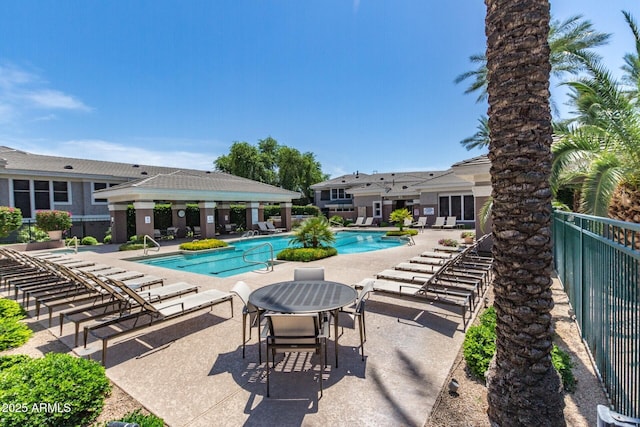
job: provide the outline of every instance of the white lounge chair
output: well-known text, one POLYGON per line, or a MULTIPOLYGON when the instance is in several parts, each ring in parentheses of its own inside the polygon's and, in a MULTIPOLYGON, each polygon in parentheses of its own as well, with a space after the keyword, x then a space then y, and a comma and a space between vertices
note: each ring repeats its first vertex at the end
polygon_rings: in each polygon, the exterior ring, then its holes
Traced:
POLYGON ((456 226, 457 220, 458 219, 454 216, 449 216, 448 218, 447 216, 446 222, 443 226, 444 229, 452 229, 456 226))
POLYGON ((359 226, 364 227, 368 227, 373 225, 373 222, 374 218, 372 217, 368 217, 364 222, 362 225, 359 226))
POLYGON ((422 216, 424 217, 418 217, 418 221, 412 223, 411 226, 412 227, 421 229, 421 231, 424 230, 424 229, 427 224, 427 217, 422 216))
POLYGON ((362 226, 365 220, 365 217, 357 217, 356 221, 354 223, 348 224, 349 227, 353 227, 362 226))
POLYGON ((438 228, 442 229, 445 224, 445 217, 439 217, 441 216, 437 217, 434 223, 431 227, 434 228, 438 228))

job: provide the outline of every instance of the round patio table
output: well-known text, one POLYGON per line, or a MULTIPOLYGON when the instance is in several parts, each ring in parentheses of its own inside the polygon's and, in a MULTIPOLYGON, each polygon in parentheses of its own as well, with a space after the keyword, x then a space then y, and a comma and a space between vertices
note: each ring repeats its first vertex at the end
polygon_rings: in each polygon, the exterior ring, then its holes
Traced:
POLYGON ((335 351, 336 367, 338 367, 338 315, 339 309, 355 301, 357 294, 355 289, 347 285, 337 282, 321 280, 315 281, 288 281, 271 284, 255 290, 249 295, 249 302, 262 310, 284 313, 303 313, 334 312, 335 344, 335 351))

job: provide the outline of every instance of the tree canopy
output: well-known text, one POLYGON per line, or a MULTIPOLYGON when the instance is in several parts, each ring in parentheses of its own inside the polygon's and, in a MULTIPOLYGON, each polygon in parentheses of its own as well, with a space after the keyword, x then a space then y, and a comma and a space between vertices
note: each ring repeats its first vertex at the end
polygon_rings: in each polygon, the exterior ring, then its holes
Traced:
POLYGON ((302 153, 295 148, 279 144, 272 136, 258 141, 257 146, 243 141, 236 141, 231 145, 229 153, 219 157, 213 162, 216 170, 232 174, 238 176, 281 187, 288 190, 300 192, 303 197, 299 200, 303 204, 310 203, 313 199, 313 191, 310 187, 314 184, 328 179, 328 175, 322 172, 320 163, 316 159, 314 154, 310 152, 302 153))

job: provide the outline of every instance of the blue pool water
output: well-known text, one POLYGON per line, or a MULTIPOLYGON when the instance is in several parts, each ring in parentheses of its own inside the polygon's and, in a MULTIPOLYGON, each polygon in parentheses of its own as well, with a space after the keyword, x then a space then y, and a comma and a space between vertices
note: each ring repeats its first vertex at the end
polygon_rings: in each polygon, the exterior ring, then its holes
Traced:
MULTIPOLYGON (((136 261, 148 265, 220 277, 226 277, 266 267, 264 265, 248 263, 243 259, 244 252, 268 242, 273 246, 274 258, 280 250, 293 246, 289 245, 290 236, 271 236, 267 237, 251 238, 230 243, 230 247, 225 249, 206 253, 185 253, 145 259, 136 261)), ((335 233, 336 241, 333 245, 337 249, 339 254, 349 254, 366 252, 389 248, 405 244, 404 240, 392 238, 384 238, 384 232, 360 232, 343 231, 335 233)), ((248 261, 259 262, 264 262, 270 259, 270 249, 266 245, 249 253, 246 258, 248 261)))

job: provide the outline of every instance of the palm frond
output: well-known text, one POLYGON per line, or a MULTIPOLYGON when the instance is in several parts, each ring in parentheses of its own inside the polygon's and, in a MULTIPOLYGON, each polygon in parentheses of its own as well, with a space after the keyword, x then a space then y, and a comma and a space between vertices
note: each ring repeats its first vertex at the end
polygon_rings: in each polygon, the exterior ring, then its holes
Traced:
POLYGON ((582 201, 581 210, 585 213, 593 215, 606 217, 613 193, 622 180, 624 175, 619 159, 614 155, 607 153, 592 163, 592 167, 585 179, 582 188, 582 201))

